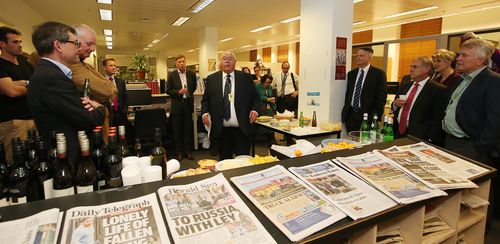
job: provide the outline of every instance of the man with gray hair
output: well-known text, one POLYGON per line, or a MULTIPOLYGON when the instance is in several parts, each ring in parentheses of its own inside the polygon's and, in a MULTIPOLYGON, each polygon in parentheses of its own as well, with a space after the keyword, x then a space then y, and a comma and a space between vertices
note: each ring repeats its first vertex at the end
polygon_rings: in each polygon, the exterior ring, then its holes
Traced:
POLYGON ((78 89, 82 92, 85 79, 89 79, 90 94, 90 98, 102 104, 106 107, 106 117, 103 126, 103 139, 107 144, 109 124, 112 119, 110 119, 111 103, 118 92, 113 81, 106 78, 95 69, 98 67, 93 67, 83 61, 87 58, 95 51, 96 45, 96 35, 94 30, 88 26, 83 24, 79 24, 72 27, 77 31, 77 36, 81 46, 78 51, 79 60, 80 61, 70 67, 73 73, 73 80, 78 89))
POLYGON ((46 22, 36 27, 32 35, 32 41, 38 53, 42 58, 30 79, 31 81, 28 87, 28 104, 34 118, 36 126, 41 137, 48 141, 51 136, 51 131, 54 131, 65 134, 67 150, 66 154, 70 162, 74 163, 77 157, 79 150, 77 131, 84 130, 89 130, 97 125, 102 124, 104 117, 104 107, 100 104, 86 97, 81 98, 80 93, 71 79, 72 73, 69 67, 79 61, 77 54, 80 44, 76 36, 76 32, 71 26, 56 22, 46 22))

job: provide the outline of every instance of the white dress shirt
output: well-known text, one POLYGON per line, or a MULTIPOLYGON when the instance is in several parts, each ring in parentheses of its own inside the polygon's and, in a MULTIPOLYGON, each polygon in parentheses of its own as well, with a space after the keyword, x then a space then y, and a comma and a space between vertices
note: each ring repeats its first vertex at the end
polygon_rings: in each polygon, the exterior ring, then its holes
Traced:
MULTIPOLYGON (((359 67, 354 86, 354 88, 352 96, 351 105, 355 106, 354 105, 354 98, 356 90, 356 85, 358 81, 361 74, 361 70, 363 70, 364 73, 361 85, 361 92, 362 92, 364 84, 366 77, 367 74, 370 67, 370 64, 369 64, 363 68, 361 68, 359 67)), ((361 101, 359 102, 360 106, 361 106, 361 101)), ((358 98, 361 99, 361 96, 358 98)))
MULTIPOLYGON (((418 83, 419 85, 417 91, 410 107, 410 109, 408 115, 407 123, 409 123, 410 118, 412 109, 414 104, 423 88, 428 80, 429 80, 429 77, 426 78, 418 83)), ((411 91, 414 87, 415 86, 415 82, 414 81, 412 85, 410 88, 405 95, 407 99, 411 91)), ((398 116, 398 122, 399 122, 401 117, 402 111, 404 107, 401 107, 398 116)), ((408 124, 407 125, 408 127, 408 124)))
MULTIPOLYGON (((237 118, 235 108, 235 79, 235 72, 233 71, 228 75, 230 75, 231 83, 231 91, 229 95, 228 94, 230 101, 230 107, 231 115, 230 119, 226 121, 226 120, 223 119, 223 127, 239 127, 238 119, 237 118)), ((224 89, 226 82, 227 73, 222 72, 222 96, 224 96, 224 89)))
MULTIPOLYGON (((282 92, 282 82, 285 74, 281 72, 273 76, 273 82, 272 87, 276 89, 278 97, 279 96, 281 96, 282 92)), ((290 72, 286 74, 285 87, 285 91, 284 95, 289 95, 296 91, 295 90, 293 83, 292 77, 291 76, 292 72, 290 72)), ((295 81, 295 85, 296 85, 298 89, 299 76, 293 73, 293 77, 295 81)))

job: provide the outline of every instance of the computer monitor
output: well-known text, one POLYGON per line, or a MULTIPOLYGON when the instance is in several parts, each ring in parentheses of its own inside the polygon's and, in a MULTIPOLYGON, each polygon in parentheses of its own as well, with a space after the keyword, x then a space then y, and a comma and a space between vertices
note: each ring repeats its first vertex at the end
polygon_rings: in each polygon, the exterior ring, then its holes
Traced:
POLYGON ((149 105, 152 105, 152 92, 150 88, 134 88, 132 89, 127 89, 127 92, 129 107, 137 107, 149 105))

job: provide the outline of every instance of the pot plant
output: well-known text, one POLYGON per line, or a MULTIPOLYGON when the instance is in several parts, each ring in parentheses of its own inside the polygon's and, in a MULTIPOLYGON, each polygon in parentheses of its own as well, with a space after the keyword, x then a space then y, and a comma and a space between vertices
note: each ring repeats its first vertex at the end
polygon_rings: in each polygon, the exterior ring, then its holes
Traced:
POLYGON ((147 72, 148 73, 151 70, 149 62, 149 56, 144 54, 137 54, 137 53, 133 56, 131 65, 136 69, 136 75, 137 79, 142 80, 144 80, 147 72))

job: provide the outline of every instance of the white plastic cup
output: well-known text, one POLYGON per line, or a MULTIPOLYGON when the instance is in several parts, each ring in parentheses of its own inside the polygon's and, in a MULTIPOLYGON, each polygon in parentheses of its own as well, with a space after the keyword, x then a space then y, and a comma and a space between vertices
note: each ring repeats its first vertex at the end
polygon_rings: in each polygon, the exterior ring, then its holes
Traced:
POLYGON ((148 166, 143 169, 142 176, 142 183, 145 183, 157 181, 161 181, 162 179, 162 167, 157 165, 152 165, 154 166, 148 166))
POLYGON ((136 165, 132 165, 130 166, 124 167, 121 172, 123 184, 125 186, 139 184, 143 183, 142 182, 140 168, 136 165))

